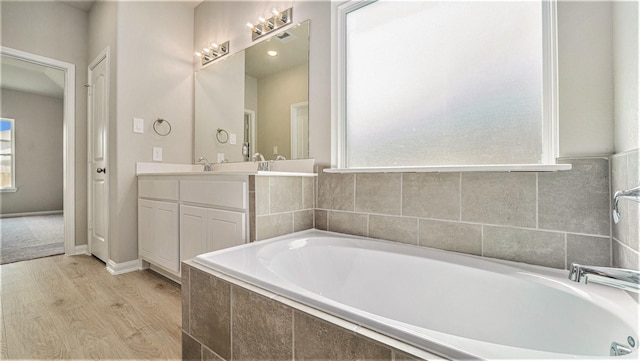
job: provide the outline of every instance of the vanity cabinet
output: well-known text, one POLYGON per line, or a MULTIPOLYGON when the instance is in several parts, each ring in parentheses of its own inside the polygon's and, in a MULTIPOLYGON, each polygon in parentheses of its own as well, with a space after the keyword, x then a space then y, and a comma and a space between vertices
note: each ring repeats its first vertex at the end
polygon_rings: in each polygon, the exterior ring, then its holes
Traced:
POLYGON ((173 272, 179 272, 180 268, 180 256, 178 204, 169 202, 140 199, 138 203, 138 219, 139 225, 138 231, 139 253, 140 257, 157 264, 173 272))
POLYGON ((245 232, 246 226, 246 219, 244 213, 184 205, 180 205, 180 239, 183 240, 180 245, 180 252, 183 259, 190 259, 200 254, 218 250, 243 244, 246 238, 245 232))
POLYGON ((140 261, 149 263, 155 270, 179 281, 181 261, 190 259, 200 254, 246 243, 248 239, 248 217, 249 207, 248 176, 234 175, 190 175, 146 175, 138 177, 138 248, 140 261))

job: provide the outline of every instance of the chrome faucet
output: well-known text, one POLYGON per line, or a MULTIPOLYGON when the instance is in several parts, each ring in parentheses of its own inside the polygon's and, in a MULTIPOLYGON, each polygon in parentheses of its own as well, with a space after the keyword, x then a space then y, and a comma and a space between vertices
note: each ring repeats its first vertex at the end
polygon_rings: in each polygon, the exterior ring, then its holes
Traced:
POLYGON ((622 191, 618 191, 614 194, 613 201, 613 219, 616 224, 620 221, 621 215, 619 211, 619 207, 618 206, 619 200, 625 198, 633 200, 640 203, 640 186, 622 191))
POLYGON ((252 161, 256 161, 259 156, 261 162, 265 162, 265 158, 264 157, 261 153, 258 152, 254 154, 252 158, 252 161))
POLYGON ((581 282, 587 285, 587 281, 618 288, 629 291, 640 293, 640 271, 628 269, 605 267, 589 266, 572 263, 569 270, 569 279, 576 282, 581 282))
POLYGON ((203 160, 204 162, 204 171, 212 171, 212 166, 209 162, 205 157, 200 157, 198 161, 198 163, 202 163, 203 160))
POLYGON ((275 160, 286 160, 286 158, 284 156, 280 155, 278 155, 275 160))

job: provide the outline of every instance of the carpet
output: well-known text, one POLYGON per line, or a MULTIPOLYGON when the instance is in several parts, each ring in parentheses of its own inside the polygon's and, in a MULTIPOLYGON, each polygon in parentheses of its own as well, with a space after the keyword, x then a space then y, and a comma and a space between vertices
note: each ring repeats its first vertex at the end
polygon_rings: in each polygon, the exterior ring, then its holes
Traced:
POLYGON ((10 263, 32 259, 45 257, 64 253, 64 221, 62 213, 53 215, 33 216, 6 218, 0 218, 0 264, 10 263))

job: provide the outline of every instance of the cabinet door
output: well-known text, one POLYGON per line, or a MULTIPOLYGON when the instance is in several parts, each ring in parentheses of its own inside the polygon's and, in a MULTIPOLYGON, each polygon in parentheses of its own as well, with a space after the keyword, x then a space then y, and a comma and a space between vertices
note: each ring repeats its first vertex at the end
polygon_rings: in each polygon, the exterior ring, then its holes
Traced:
POLYGON ((181 260, 187 260, 193 258, 198 255, 204 253, 206 238, 207 210, 206 208, 181 205, 180 210, 180 256, 181 260))
POLYGON ((138 241, 139 255, 148 261, 163 267, 172 272, 179 272, 180 261, 179 258, 179 223, 178 204, 174 203, 155 201, 140 199, 138 202, 138 241))
POLYGON ((239 245, 245 243, 246 233, 245 213, 210 209, 207 212, 207 234, 204 252, 209 252, 239 245))

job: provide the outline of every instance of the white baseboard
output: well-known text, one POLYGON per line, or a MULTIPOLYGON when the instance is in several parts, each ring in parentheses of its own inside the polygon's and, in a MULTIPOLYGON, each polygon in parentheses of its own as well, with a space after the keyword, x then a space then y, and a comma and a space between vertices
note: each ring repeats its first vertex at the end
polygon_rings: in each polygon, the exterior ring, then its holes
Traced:
POLYGON ((136 271, 140 269, 140 263, 138 259, 134 260, 120 263, 116 263, 110 259, 107 263, 107 271, 113 275, 117 275, 126 273, 136 271))
POLYGON ((88 245, 78 245, 80 246, 75 246, 73 255, 90 255, 88 248, 88 245))
POLYGON ((46 211, 32 212, 18 213, 4 214, 0 214, 0 218, 25 217, 23 216, 37 216, 48 215, 59 214, 63 214, 63 210, 57 210, 53 211, 46 211))

